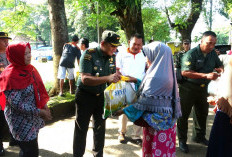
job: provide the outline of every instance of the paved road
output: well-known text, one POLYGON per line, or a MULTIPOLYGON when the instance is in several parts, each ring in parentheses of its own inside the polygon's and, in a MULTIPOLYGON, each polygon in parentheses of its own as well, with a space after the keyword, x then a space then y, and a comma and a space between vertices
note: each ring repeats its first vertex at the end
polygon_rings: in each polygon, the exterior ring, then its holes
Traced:
MULTIPOLYGON (((74 121, 75 117, 71 115, 71 117, 66 118, 45 126, 44 128, 40 130, 39 136, 39 140, 40 156, 43 157, 72 157, 72 146, 74 125, 74 121)), ((117 119, 110 119, 110 117, 107 121, 107 125, 104 153, 104 157, 137 157, 141 156, 141 147, 138 146, 130 142, 126 144, 121 144, 117 141, 117 137, 118 123, 117 119)), ((196 144, 191 142, 190 138, 189 138, 188 144, 189 142, 190 154, 184 154, 180 152, 177 144, 177 157, 204 157, 206 152, 207 147, 203 146, 204 145, 196 144)), ((4 142, 4 146, 6 149, 6 157, 18 157, 18 153, 19 151, 18 147, 10 147, 7 142, 4 142)), ((92 133, 91 124, 88 132, 87 143, 87 148, 84 157, 92 157, 91 151, 92 145, 92 133)), ((212 112, 210 107, 210 111, 208 119, 207 134, 207 138, 209 137, 209 133, 211 128, 214 116, 212 112)), ((133 123, 129 122, 128 129, 128 135, 130 135, 132 128, 132 124, 133 123)), ((192 122, 192 118, 189 118, 189 126, 191 129, 192 122)), ((192 133, 190 128, 187 136, 190 137, 192 133)))

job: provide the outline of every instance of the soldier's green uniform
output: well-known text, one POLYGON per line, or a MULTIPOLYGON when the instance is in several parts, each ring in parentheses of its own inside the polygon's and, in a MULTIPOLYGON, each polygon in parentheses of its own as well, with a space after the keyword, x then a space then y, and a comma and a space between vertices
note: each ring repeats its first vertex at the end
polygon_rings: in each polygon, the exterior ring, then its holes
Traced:
MULTIPOLYGON (((102 156, 103 152, 105 135, 105 121, 106 120, 102 119, 104 103, 104 91, 107 85, 106 83, 96 86, 88 86, 83 84, 81 80, 81 76, 80 74, 77 82, 76 103, 76 119, 74 137, 74 156, 83 156, 85 149, 85 141, 91 115, 93 115, 94 119, 94 139, 95 139, 93 151, 96 156, 102 156)), ((98 47, 94 49, 86 50, 82 55, 80 62, 80 73, 89 73, 93 76, 101 77, 102 76, 106 76, 112 74, 116 72, 115 60, 115 56, 104 56, 102 50, 98 47)))
MULTIPOLYGON (((82 55, 80 61, 80 73, 89 73, 93 76, 97 76, 99 77, 103 76, 107 76, 116 72, 115 59, 115 55, 111 56, 104 56, 100 49, 100 47, 96 47, 98 48, 86 50, 82 55)), ((81 76, 79 74, 79 77, 77 81, 77 86, 79 89, 83 89, 85 91, 94 94, 98 94, 103 93, 106 87, 106 84, 102 84, 97 86, 87 86, 83 84, 81 80, 81 76)))
MULTIPOLYGON (((102 39, 103 39, 103 44, 96 48, 87 50, 83 53, 80 59, 80 73, 77 83, 77 89, 75 97, 76 107, 76 115, 74 135, 73 150, 73 157, 80 157, 84 155, 86 142, 86 137, 91 115, 93 118, 92 122, 93 124, 93 155, 96 157, 103 157, 103 152, 105 136, 105 121, 102 116, 104 111, 103 109, 104 105, 104 91, 108 83, 103 83, 99 85, 95 86, 91 86, 84 84, 81 79, 81 75, 85 73, 95 77, 99 77, 100 83, 102 78, 102 77, 110 75, 116 73, 115 55, 109 56, 105 54, 111 54, 111 51, 116 51, 116 47, 120 45, 119 41, 120 37, 112 31, 104 31, 102 39), (107 52, 103 52, 101 48, 106 48, 107 52)), ((98 79, 94 80, 94 78, 91 83, 97 83, 98 79)))
MULTIPOLYGON (((206 122, 208 114, 207 91, 207 86, 210 80, 204 79, 194 79, 186 78, 185 82, 179 85, 180 98, 181 102, 182 116, 177 122, 178 136, 180 142, 186 143, 187 139, 188 123, 188 119, 191 112, 193 106, 193 123, 194 121, 193 135, 192 139, 196 141, 205 139, 206 129, 206 122)), ((219 59, 215 51, 214 50, 209 53, 206 56, 200 51, 200 45, 190 50, 183 56, 181 64, 181 70, 186 71, 190 70, 201 73, 210 73, 214 71, 214 68, 218 68, 222 66, 222 62, 219 59)))

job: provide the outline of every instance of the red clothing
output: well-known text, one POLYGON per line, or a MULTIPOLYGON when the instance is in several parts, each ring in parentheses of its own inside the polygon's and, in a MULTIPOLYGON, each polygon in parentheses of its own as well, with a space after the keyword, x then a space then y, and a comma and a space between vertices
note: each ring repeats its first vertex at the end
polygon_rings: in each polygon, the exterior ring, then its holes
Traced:
POLYGON ((150 156, 157 156, 164 157, 162 156, 171 157, 175 157, 176 155, 176 125, 174 125, 173 128, 166 130, 157 131, 151 127, 144 127, 143 130, 143 138, 142 155, 143 157, 150 156))
POLYGON ((36 102, 36 106, 39 108, 43 108, 46 104, 49 99, 49 97, 45 88, 42 80, 38 72, 35 67, 30 64, 26 65, 24 61, 24 56, 26 47, 30 48, 30 44, 28 43, 20 42, 22 43, 13 44, 9 45, 6 52, 8 60, 12 63, 8 66, 6 68, 2 73, 0 77, 0 106, 1 104, 3 111, 5 107, 5 98, 4 91, 15 89, 23 89, 32 84, 34 89, 35 96, 36 102))

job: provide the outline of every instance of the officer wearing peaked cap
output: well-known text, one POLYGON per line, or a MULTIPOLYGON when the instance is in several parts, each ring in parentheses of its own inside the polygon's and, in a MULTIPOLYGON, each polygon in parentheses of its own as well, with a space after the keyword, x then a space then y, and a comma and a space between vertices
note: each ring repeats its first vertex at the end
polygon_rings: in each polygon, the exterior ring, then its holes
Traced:
POLYGON ((102 40, 99 47, 93 49, 89 49, 85 51, 82 55, 80 59, 80 73, 79 77, 77 81, 76 102, 76 115, 74 136, 73 151, 73 157, 80 157, 84 155, 86 143, 86 137, 89 125, 90 117, 93 116, 93 130, 94 134, 93 151, 94 156, 99 157, 103 157, 103 152, 105 136, 105 121, 102 117, 104 104, 104 91, 108 83, 117 82, 120 80, 120 75, 116 71, 114 55, 114 52, 116 52, 117 46, 121 45, 119 41, 120 37, 116 33, 112 31, 104 31, 102 35, 102 40))

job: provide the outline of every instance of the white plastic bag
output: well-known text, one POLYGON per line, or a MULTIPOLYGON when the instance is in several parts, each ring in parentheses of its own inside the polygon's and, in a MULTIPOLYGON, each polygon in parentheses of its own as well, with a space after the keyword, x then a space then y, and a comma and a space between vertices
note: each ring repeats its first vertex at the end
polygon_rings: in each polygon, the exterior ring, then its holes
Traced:
POLYGON ((131 83, 126 82, 126 104, 130 105, 130 104, 134 103, 137 99, 136 91, 134 89, 131 84, 131 83))
POLYGON ((113 83, 108 86, 105 90, 104 92, 104 96, 105 98, 103 119, 105 119, 110 116, 112 116, 112 114, 122 108, 125 104, 125 100, 126 94, 125 96, 126 90, 125 85, 125 81, 118 81, 117 83, 113 83))
POLYGON ((208 94, 212 96, 218 96, 219 92, 220 85, 221 81, 220 82, 221 77, 220 77, 215 80, 211 80, 209 84, 208 85, 208 94))

